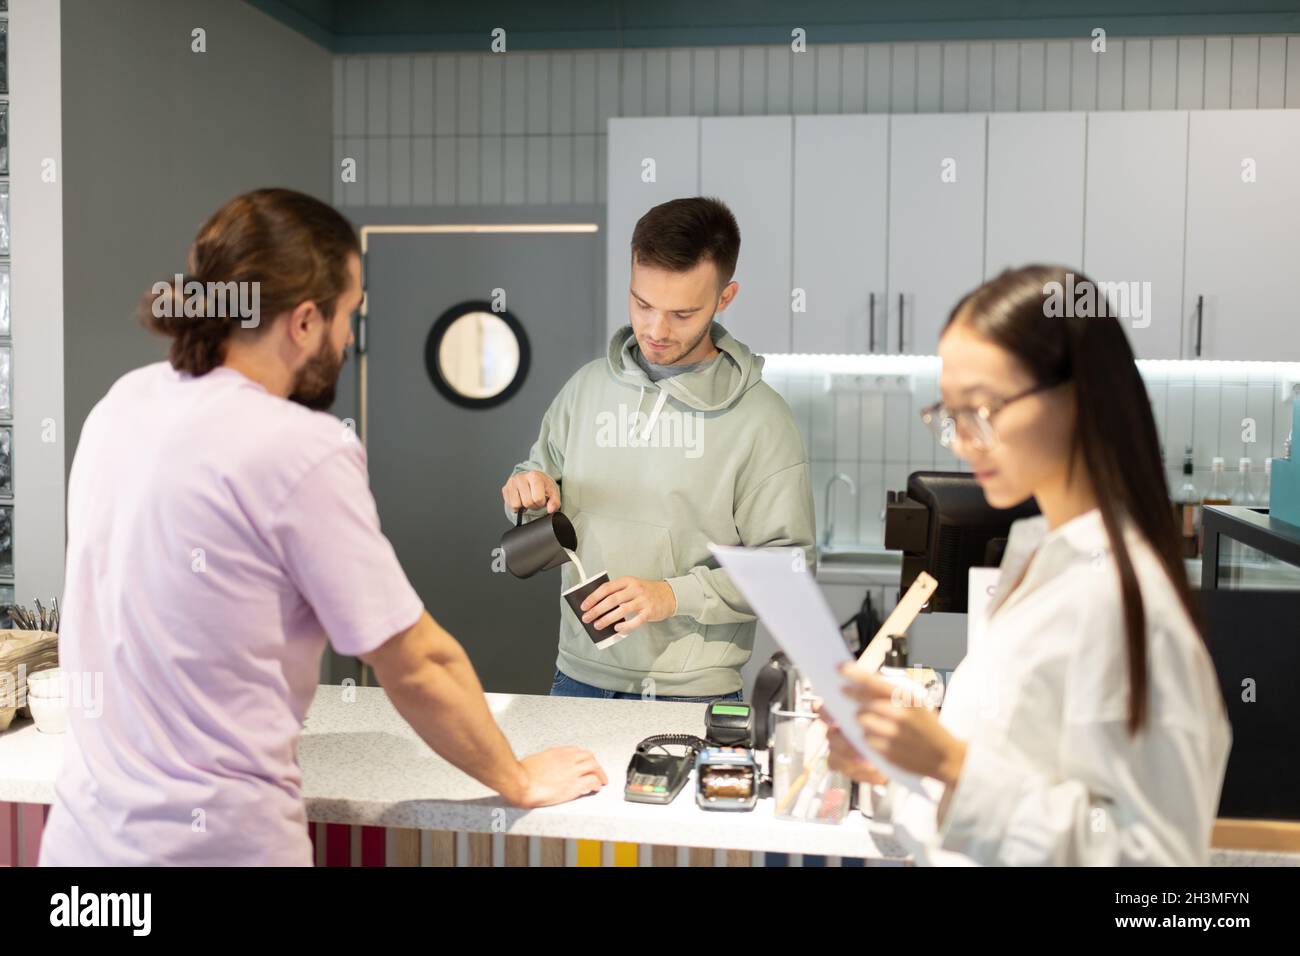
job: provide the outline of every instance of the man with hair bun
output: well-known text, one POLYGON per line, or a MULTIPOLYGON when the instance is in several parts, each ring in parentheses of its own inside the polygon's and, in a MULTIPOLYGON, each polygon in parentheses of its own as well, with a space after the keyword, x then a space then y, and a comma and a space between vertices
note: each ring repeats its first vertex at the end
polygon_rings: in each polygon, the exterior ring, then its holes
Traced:
POLYGON ((68 487, 66 590, 59 653, 65 671, 104 675, 102 716, 69 708, 68 745, 40 850, 42 865, 312 865, 297 744, 327 643, 370 664, 396 709, 438 754, 518 807, 564 802, 600 789, 608 780, 591 752, 565 746, 518 759, 496 724, 466 652, 424 609, 380 529, 362 447, 351 431, 327 412, 352 335, 350 318, 361 302, 359 243, 352 226, 328 204, 289 190, 266 188, 231 199, 204 224, 189 251, 188 276, 201 287, 183 309, 157 307, 157 296, 181 297, 167 282, 144 300, 142 319, 170 340, 168 359, 119 378, 85 420, 68 487), (242 303, 258 302, 258 319, 207 313, 207 289, 234 282, 242 303))

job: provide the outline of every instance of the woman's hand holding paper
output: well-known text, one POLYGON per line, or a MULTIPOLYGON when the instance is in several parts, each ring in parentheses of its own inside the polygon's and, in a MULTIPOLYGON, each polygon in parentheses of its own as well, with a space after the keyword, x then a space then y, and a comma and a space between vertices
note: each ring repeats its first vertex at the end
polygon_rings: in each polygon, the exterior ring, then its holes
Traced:
MULTIPOLYGON (((858 719, 869 745, 885 760, 903 770, 937 779, 950 786, 957 782, 965 756, 966 745, 947 731, 940 723, 934 711, 915 702, 905 691, 877 674, 870 673, 853 666, 846 666, 840 672, 848 681, 843 691, 859 703, 858 719)), ((842 768, 848 770, 853 761, 871 767, 858 756, 839 731, 832 734, 832 760, 839 753, 842 768)))

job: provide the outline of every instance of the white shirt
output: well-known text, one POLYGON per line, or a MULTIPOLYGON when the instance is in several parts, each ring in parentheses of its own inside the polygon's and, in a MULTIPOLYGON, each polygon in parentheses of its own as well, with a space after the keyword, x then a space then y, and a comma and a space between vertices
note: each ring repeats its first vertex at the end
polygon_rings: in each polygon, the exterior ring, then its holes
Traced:
POLYGON ((943 789, 931 780, 930 800, 893 788, 888 812, 920 862, 1013 865, 1206 865, 1231 738, 1218 682, 1208 652, 1153 551, 1130 525, 1124 535, 1145 608, 1148 670, 1148 711, 1145 727, 1132 737, 1127 728, 1129 678, 1119 574, 1099 510, 1094 509, 1048 532, 1043 516, 1014 522, 986 623, 985 635, 954 672, 942 707, 941 724, 967 744, 967 754, 941 828, 935 826, 936 803, 943 789))

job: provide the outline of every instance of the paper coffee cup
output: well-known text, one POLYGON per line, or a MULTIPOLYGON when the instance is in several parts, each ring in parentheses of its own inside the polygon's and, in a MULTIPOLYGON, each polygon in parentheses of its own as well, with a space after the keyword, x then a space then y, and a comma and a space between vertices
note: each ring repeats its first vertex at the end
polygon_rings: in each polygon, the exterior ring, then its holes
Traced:
POLYGON ((586 580, 563 592, 563 597, 579 621, 597 649, 607 649, 629 635, 614 630, 614 625, 610 624, 603 630, 596 630, 595 621, 583 623, 581 606, 583 601, 593 592, 609 581, 607 573, 603 571, 590 577, 586 580))

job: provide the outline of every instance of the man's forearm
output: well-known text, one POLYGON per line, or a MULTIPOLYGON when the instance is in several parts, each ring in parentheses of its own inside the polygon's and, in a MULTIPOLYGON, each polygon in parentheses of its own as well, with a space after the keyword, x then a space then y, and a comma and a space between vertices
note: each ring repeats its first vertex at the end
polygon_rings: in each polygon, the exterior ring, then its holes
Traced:
POLYGON ((434 632, 420 635, 401 651, 409 658, 403 662, 385 662, 385 667, 375 666, 377 674, 395 707, 431 748, 464 772, 488 786, 513 803, 520 803, 527 787, 527 775, 492 715, 473 667, 460 644, 426 615, 420 623, 434 632))
POLYGON ((674 595, 676 614, 687 616, 705 625, 755 621, 756 617, 745 599, 735 587, 724 570, 701 565, 689 570, 684 574, 666 580, 674 595))

